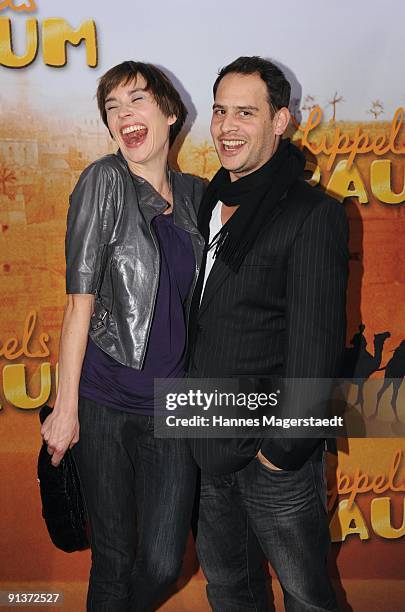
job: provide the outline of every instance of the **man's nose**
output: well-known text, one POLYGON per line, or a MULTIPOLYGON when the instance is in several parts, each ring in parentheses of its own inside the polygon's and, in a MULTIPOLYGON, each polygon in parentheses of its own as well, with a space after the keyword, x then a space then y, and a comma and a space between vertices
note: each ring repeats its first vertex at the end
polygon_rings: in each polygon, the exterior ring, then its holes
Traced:
POLYGON ((226 114, 223 118, 222 120, 221 127, 222 131, 226 133, 237 130, 238 128, 238 124, 236 119, 234 115, 230 114, 226 114))

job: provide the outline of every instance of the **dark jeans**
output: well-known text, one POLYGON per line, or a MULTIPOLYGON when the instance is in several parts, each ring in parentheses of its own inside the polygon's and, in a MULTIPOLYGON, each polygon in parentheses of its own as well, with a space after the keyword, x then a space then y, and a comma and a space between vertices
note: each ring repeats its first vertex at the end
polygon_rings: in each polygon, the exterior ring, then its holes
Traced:
POLYGON ((79 406, 80 440, 73 450, 79 473, 89 517, 92 555, 92 562, 86 610, 98 612, 146 612, 176 579, 180 570, 189 530, 195 491, 196 465, 184 440, 155 439, 153 433, 153 417, 136 415, 99 405, 92 401, 80 397, 79 406))
POLYGON ((208 598, 214 612, 264 612, 268 610, 265 582, 265 573, 261 563, 262 551, 271 563, 280 581, 283 591, 286 612, 334 611, 338 609, 326 566, 329 543, 329 534, 326 507, 326 495, 321 448, 313 461, 309 459, 299 471, 272 471, 255 458, 241 471, 224 476, 202 475, 200 507, 197 542, 198 556, 208 582, 207 590, 208 598))

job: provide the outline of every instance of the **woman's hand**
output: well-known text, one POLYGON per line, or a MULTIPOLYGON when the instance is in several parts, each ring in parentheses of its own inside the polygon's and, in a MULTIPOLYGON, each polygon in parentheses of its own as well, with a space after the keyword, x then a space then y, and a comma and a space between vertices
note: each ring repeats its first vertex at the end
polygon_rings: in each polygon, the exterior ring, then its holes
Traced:
POLYGON ((62 325, 59 353, 59 385, 54 410, 46 419, 41 428, 41 434, 48 447, 48 452, 52 457, 52 464, 57 467, 66 451, 79 441, 78 398, 78 391, 81 371, 87 342, 90 319, 94 309, 94 294, 68 294, 62 325))
POLYGON ((72 448, 79 440, 79 423, 77 410, 61 410, 56 408, 45 420, 41 428, 41 434, 48 447, 48 453, 52 456, 51 465, 58 466, 68 448, 72 448))

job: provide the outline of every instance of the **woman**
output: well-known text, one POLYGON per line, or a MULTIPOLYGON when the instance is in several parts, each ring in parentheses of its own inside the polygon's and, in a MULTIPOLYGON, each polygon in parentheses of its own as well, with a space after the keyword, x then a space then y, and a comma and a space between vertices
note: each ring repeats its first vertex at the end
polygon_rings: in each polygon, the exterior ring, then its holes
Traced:
POLYGON ((89 166, 82 174, 71 196, 68 217, 66 245, 66 279, 68 296, 62 326, 59 361, 59 384, 54 411, 43 424, 41 431, 54 465, 58 465, 67 448, 72 447, 82 483, 91 531, 92 564, 87 603, 89 611, 147 610, 155 599, 178 575, 186 542, 195 488, 196 468, 184 440, 155 439, 153 433, 153 379, 183 376, 188 312, 202 257, 203 241, 196 228, 196 209, 201 198, 203 187, 202 180, 168 170, 168 151, 182 127, 187 113, 178 93, 168 78, 153 65, 129 61, 114 67, 101 77, 97 92, 98 106, 102 119, 119 148, 118 154, 104 157, 89 166))

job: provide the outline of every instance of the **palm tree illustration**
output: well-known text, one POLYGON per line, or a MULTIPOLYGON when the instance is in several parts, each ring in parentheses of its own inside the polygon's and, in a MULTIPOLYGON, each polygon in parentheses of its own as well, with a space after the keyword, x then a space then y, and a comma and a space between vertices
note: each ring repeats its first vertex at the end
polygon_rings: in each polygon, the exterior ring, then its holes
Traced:
POLYGON ((376 100, 371 103, 371 107, 370 108, 367 112, 373 115, 375 120, 378 120, 378 117, 385 112, 383 104, 378 100, 376 100))
POLYGON ((216 152, 214 148, 206 139, 200 146, 193 146, 192 159, 202 162, 201 174, 204 175, 208 172, 208 160, 210 155, 216 152))
POLYGON ((328 101, 328 105, 333 107, 333 112, 331 122, 334 123, 336 119, 336 105, 344 101, 343 96, 338 96, 338 94, 336 91, 332 99, 328 101))
POLYGON ((0 163, 0 194, 5 195, 7 186, 8 185, 16 181, 16 176, 13 170, 9 169, 4 163, 0 163))
POLYGON ((302 107, 302 111, 307 111, 309 116, 311 112, 317 105, 316 101, 314 96, 310 95, 306 95, 304 99, 304 103, 302 107))

